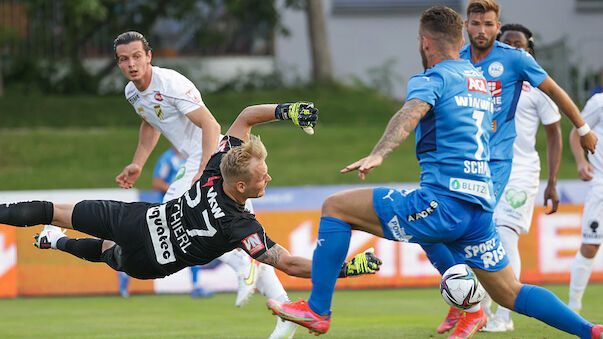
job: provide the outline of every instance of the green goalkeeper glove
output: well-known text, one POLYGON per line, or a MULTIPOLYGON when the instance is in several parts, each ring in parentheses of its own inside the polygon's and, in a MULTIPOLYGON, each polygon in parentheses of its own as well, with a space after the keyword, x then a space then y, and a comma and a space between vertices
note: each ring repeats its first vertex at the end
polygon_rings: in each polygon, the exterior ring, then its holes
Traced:
POLYGON ((382 262, 379 258, 374 255, 374 249, 370 248, 362 253, 357 254, 351 261, 345 262, 342 267, 341 271, 339 275, 340 278, 346 277, 357 276, 365 274, 375 274, 379 269, 382 262))
POLYGON ((313 126, 315 128, 318 117, 318 109, 314 108, 313 103, 301 101, 299 102, 282 104, 278 105, 275 111, 275 117, 280 120, 291 120, 297 126, 303 129, 307 134, 313 134, 313 126))

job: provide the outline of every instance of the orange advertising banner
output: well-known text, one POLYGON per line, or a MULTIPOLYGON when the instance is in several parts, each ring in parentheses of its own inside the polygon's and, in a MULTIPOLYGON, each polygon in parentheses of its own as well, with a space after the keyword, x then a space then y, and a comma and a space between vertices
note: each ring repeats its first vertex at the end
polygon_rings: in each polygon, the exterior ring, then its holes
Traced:
MULTIPOLYGON (((16 240, 18 251, 17 273, 18 277, 18 296, 70 295, 93 294, 118 294, 118 281, 116 272, 103 263, 92 263, 78 258, 70 254, 55 250, 41 250, 32 245, 34 241, 33 236, 42 230, 42 226, 15 229, 11 227, 7 229, 16 230, 16 240)), ((132 279, 130 283, 130 293, 154 293, 152 279, 147 281, 132 279)), ((67 233, 71 238, 90 237, 76 231, 68 230, 67 233)), ((3 226, 2 231, 8 228, 3 226)))
MULTIPOLYGON (((522 259, 522 271, 521 278, 523 282, 536 284, 547 283, 568 283, 571 266, 574 256, 580 245, 582 206, 570 205, 562 205, 556 214, 546 215, 542 207, 536 207, 530 233, 521 236, 519 246, 522 259)), ((439 274, 427 259, 423 250, 417 244, 393 242, 362 232, 353 231, 348 256, 348 260, 355 254, 370 247, 375 248, 375 254, 383 260, 381 270, 373 276, 341 279, 337 282, 337 288, 383 288, 419 286, 436 286, 440 280, 439 274)), ((269 236, 275 241, 289 250, 291 254, 311 258, 315 245, 320 215, 319 211, 258 211, 257 218, 264 226, 269 236)), ((311 285, 310 279, 293 278, 277 270, 278 275, 286 289, 309 289, 311 285)), ((599 255, 594 263, 591 281, 603 282, 603 255, 599 255)))
POLYGON ((17 288, 17 246, 15 238, 15 232, 14 228, 4 225, 0 225, 0 298, 9 297, 15 297, 18 295, 17 288))

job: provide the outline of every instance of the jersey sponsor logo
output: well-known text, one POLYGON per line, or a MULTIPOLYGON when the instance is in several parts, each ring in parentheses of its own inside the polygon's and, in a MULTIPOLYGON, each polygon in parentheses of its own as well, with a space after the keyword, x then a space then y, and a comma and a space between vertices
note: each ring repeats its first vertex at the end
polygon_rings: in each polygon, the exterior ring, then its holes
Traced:
POLYGON ((488 68, 488 73, 493 77, 497 77, 501 76, 504 72, 504 67, 500 62, 496 61, 492 63, 491 63, 488 68))
POLYGON ((160 105, 155 105, 154 108, 155 112, 157 116, 160 120, 164 120, 164 116, 161 108, 160 105))
POLYGON ((164 265, 176 261, 170 238, 170 232, 168 226, 166 215, 166 204, 161 204, 163 205, 154 206, 148 209, 146 215, 147 223, 151 237, 151 238, 156 260, 159 264, 164 265))
POLYGON ((140 113, 144 112, 144 108, 143 107, 139 107, 138 106, 137 111, 140 113))
POLYGON ((211 209, 211 211, 215 219, 218 219, 226 215, 224 213, 218 204, 217 200, 216 199, 217 194, 215 191, 213 186, 208 190, 207 195, 208 203, 211 209))
POLYGON ((140 98, 139 94, 135 94, 135 95, 128 97, 127 99, 131 105, 134 105, 140 98))
POLYGON ((396 215, 394 215, 394 217, 389 221, 387 225, 390 229, 395 240, 397 241, 408 242, 413 236, 411 235, 407 235, 404 228, 400 226, 399 220, 398 219, 396 215))
POLYGON ((411 214, 407 215, 407 221, 411 222, 414 221, 426 218, 433 213, 438 206, 439 204, 437 201, 433 200, 429 203, 429 207, 428 207, 421 211, 411 214))
POLYGON ((194 102, 199 104, 201 102, 201 98, 194 92, 194 88, 190 88, 185 94, 187 96, 194 102))
POLYGON ((471 96, 455 96, 454 98, 457 106, 462 107, 468 107, 480 110, 492 112, 493 110, 493 106, 492 102, 488 99, 488 100, 480 98, 476 98, 471 96))
POLYGON ((489 90, 491 95, 494 96, 500 96, 502 92, 502 85, 501 81, 487 81, 488 89, 489 90))
POLYGON ((220 176, 214 176, 209 178, 208 178, 206 183, 203 185, 202 186, 202 187, 213 186, 214 184, 214 180, 221 178, 220 176))
POLYGON ((484 182, 461 178, 455 178, 451 177, 449 183, 449 187, 450 191, 452 191, 469 194, 475 196, 482 197, 480 198, 490 199, 490 194, 487 182, 484 182))
POLYGON ((160 92, 156 92, 154 95, 154 99, 161 102, 162 100, 163 102, 163 98, 160 92))
POLYGON ((264 244, 260 241, 259 234, 255 233, 251 235, 242 240, 242 242, 249 254, 253 255, 254 254, 265 248, 264 244))
POLYGON ((590 228, 590 233, 583 228, 584 231, 582 233, 582 239, 586 239, 595 240, 603 239, 603 233, 599 232, 599 224, 597 220, 592 220, 588 225, 589 230, 590 228))
POLYGON ((501 261, 506 257, 506 253, 500 241, 497 245, 497 241, 496 237, 476 245, 471 245, 464 248, 465 253, 465 257, 468 259, 479 256, 480 260, 481 259, 485 269, 492 267, 494 267, 501 261))
POLYGON ((485 79, 481 78, 479 78, 467 77, 468 89, 470 91, 476 92, 480 92, 486 94, 488 94, 488 89, 487 84, 485 79))

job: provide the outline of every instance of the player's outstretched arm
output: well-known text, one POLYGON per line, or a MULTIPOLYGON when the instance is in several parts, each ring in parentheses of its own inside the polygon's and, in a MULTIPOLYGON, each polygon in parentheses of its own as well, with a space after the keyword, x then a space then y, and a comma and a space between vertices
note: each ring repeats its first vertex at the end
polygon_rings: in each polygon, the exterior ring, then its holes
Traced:
POLYGON ((420 120, 432 107, 430 104, 418 99, 411 99, 405 103, 401 109, 391 118, 382 137, 374 148, 370 155, 354 163, 349 165, 339 172, 346 173, 351 171, 358 170, 360 179, 364 180, 366 174, 370 173, 373 169, 381 165, 382 161, 405 140, 414 130, 420 120))
POLYGON ((314 108, 313 104, 309 102, 297 102, 297 103, 275 105, 277 104, 268 104, 249 106, 242 111, 226 133, 228 135, 236 137, 244 141, 248 141, 251 128, 255 125, 276 120, 291 120, 294 125, 305 129, 315 127, 318 116, 318 109, 314 108))
POLYGON ((137 147, 131 164, 127 165, 124 169, 115 179, 121 188, 125 188, 127 189, 132 188, 135 182, 140 175, 146 161, 158 142, 160 135, 159 131, 145 121, 143 121, 140 126, 139 139, 137 147))
POLYGON ((590 129, 581 115, 579 110, 566 92, 549 76, 537 87, 545 93, 557 104, 560 109, 570 120, 574 126, 580 133, 580 143, 582 148, 586 151, 593 153, 595 152, 595 148, 597 141, 597 136, 590 129))
MULTIPOLYGON (((256 259, 264 263, 272 266, 282 271, 291 276, 306 278, 311 278, 312 260, 297 256, 293 256, 284 248, 277 244, 256 259)), ((376 273, 379 269, 382 263, 380 259, 375 256, 372 248, 358 254, 351 260, 344 263, 341 269, 339 277, 349 277, 376 273)))

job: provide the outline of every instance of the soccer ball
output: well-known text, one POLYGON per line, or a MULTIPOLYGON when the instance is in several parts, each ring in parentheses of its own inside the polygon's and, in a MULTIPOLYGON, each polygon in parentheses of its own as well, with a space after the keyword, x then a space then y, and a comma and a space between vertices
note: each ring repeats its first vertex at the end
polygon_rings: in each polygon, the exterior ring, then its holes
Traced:
POLYGON ((449 305, 458 309, 464 310, 468 309, 477 304, 483 299, 486 293, 483 287, 469 266, 465 264, 458 264, 451 267, 443 274, 440 286, 440 291, 443 298, 449 305))

